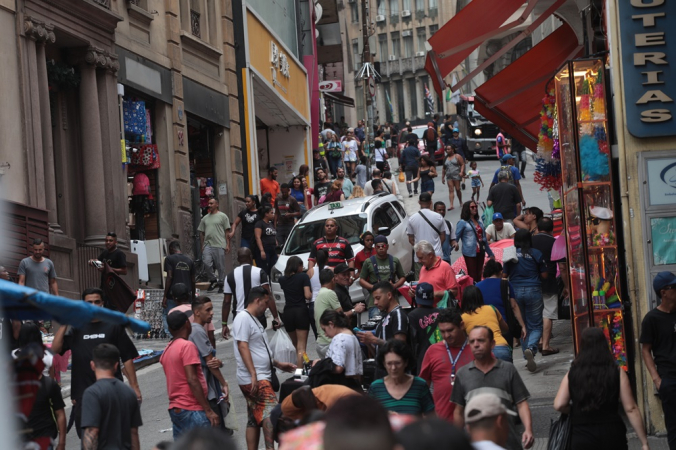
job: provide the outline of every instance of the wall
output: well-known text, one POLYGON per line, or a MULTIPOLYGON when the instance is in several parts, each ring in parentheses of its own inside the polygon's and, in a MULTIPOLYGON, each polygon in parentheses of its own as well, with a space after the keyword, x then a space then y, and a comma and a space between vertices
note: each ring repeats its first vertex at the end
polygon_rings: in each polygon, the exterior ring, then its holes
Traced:
POLYGON ((297 58, 299 57, 298 46, 297 26, 296 19, 296 4, 295 0, 247 0, 246 3, 252 9, 262 18, 285 45, 297 58))
MULTIPOLYGON (((290 181, 292 177, 292 173, 297 172, 300 165, 306 164, 305 154, 306 144, 306 133, 302 127, 296 126, 287 131, 285 128, 277 128, 273 127, 269 129, 270 155, 270 165, 278 168, 278 181, 280 184, 290 181)), ((259 148, 261 142, 259 139, 259 148)))

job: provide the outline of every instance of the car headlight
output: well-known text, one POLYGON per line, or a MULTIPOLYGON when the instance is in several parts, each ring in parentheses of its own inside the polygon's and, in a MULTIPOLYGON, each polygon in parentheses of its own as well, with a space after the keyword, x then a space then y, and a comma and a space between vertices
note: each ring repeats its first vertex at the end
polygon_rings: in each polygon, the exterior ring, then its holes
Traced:
POLYGON ((477 136, 480 136, 482 133, 481 129, 478 129, 478 128, 474 130, 474 134, 477 136))
POLYGON ((271 281, 277 283, 282 275, 282 274, 279 270, 274 267, 273 268, 271 274, 271 281))

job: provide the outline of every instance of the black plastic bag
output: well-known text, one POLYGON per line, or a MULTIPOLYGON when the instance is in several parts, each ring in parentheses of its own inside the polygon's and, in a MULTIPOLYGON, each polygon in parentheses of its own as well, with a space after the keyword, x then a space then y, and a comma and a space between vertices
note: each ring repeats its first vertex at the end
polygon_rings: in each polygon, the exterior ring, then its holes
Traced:
POLYGON ((569 415, 562 413, 558 419, 551 421, 548 446, 547 447, 548 450, 569 450, 571 447, 571 420, 569 415))

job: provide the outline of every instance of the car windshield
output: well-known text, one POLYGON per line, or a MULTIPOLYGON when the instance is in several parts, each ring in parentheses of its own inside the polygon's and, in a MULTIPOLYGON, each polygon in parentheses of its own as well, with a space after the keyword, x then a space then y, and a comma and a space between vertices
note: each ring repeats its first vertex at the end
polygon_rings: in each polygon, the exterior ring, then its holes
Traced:
MULTIPOLYGON (((287 240, 283 254, 288 255, 296 255, 310 252, 310 248, 312 243, 324 235, 324 226, 325 220, 318 220, 318 221, 303 223, 296 226, 287 240)), ((352 246, 359 243, 359 235, 366 229, 367 221, 367 215, 364 213, 347 216, 339 217, 334 217, 338 224, 338 235, 346 238, 352 246)))

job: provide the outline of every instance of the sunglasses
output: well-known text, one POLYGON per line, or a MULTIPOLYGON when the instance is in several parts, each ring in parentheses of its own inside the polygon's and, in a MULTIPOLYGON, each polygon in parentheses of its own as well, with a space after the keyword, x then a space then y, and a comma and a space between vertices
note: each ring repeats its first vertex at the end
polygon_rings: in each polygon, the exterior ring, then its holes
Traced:
POLYGON ((473 209, 477 209, 477 206, 476 205, 472 205, 468 208, 473 209))
POLYGON ((601 220, 602 219, 596 218, 592 218, 591 221, 592 224, 596 226, 600 224, 601 220))

